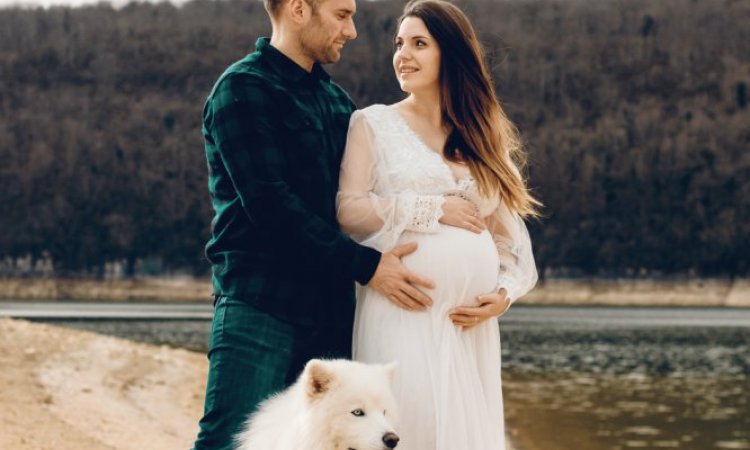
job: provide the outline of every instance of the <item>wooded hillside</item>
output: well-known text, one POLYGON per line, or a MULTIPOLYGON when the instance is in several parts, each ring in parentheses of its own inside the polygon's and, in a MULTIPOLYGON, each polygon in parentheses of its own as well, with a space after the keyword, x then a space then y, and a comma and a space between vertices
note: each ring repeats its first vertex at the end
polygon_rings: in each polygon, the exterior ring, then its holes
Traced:
MULTIPOLYGON (((486 45, 501 100, 528 145, 530 185, 545 204, 545 217, 531 225, 538 265, 550 275, 591 274, 614 276, 653 274, 747 275, 750 271, 750 119, 750 2, 733 0, 472 0, 462 2, 486 45)), ((118 11, 105 4, 74 9, 0 10, 0 161, 0 258, 49 253, 58 272, 95 271, 109 260, 158 259, 167 268, 187 268, 204 274, 209 266, 202 255, 211 217, 200 128, 201 107, 215 79, 227 65, 252 50, 256 37, 270 32, 262 2, 254 0, 209 1, 195 0, 179 8, 166 4, 132 4, 118 11)), ((358 1, 358 39, 346 47, 341 64, 327 68, 361 106, 395 101, 402 97, 391 71, 392 38, 403 1, 358 1)))

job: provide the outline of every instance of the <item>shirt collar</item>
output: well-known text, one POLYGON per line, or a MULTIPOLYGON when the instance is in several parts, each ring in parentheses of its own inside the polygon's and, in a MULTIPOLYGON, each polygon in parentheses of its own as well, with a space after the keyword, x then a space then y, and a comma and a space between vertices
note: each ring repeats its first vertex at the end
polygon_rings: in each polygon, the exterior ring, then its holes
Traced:
POLYGON ((273 69, 281 76, 293 82, 301 82, 305 81, 316 82, 320 80, 328 82, 331 78, 317 61, 313 66, 312 71, 308 72, 303 68, 276 48, 270 44, 270 38, 262 37, 256 41, 256 50, 266 57, 273 69))

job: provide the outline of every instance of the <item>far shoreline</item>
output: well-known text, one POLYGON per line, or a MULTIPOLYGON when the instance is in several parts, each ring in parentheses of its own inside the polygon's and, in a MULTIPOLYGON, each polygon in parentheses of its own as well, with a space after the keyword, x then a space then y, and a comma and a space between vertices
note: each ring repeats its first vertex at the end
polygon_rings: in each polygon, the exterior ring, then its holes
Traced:
MULTIPOLYGON (((720 278, 664 279, 618 279, 580 278, 570 279, 556 278, 543 281, 530 293, 520 300, 519 304, 529 305, 612 306, 736 307, 745 308, 750 307, 750 279, 742 278, 733 280, 720 278)), ((185 302, 208 303, 212 301, 210 280, 203 278, 181 277, 157 277, 109 280, 61 278, 0 278, 0 301, 88 301, 111 302, 185 302)))

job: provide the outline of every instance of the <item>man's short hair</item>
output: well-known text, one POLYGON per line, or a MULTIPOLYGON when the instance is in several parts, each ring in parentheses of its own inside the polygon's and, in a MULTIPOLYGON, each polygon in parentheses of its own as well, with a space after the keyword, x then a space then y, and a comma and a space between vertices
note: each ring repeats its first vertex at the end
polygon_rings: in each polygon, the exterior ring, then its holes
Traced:
MULTIPOLYGON (((265 8, 269 14, 273 17, 277 16, 278 11, 283 4, 289 0, 264 0, 264 4, 265 8)), ((317 6, 325 0, 305 0, 306 3, 312 7, 313 12, 317 11, 317 6)))

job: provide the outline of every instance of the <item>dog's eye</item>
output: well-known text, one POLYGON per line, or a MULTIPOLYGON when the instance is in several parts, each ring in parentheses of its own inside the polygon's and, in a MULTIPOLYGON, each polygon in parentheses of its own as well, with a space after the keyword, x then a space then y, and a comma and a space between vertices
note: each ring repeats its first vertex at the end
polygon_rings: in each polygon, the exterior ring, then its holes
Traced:
POLYGON ((361 409, 356 409, 352 411, 351 410, 351 414, 355 416, 360 417, 365 416, 365 414, 363 410, 361 409))

